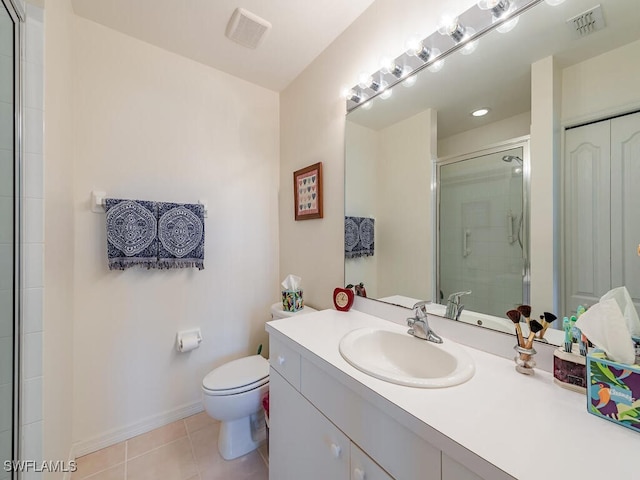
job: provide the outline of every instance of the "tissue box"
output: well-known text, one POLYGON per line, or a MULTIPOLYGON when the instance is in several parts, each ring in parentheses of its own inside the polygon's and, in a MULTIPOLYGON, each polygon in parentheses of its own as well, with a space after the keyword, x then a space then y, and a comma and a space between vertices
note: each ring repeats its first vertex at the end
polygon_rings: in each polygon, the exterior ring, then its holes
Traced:
POLYGON ((303 289, 299 289, 295 290, 282 290, 282 303, 284 311, 295 312, 300 310, 304 308, 303 293, 303 289))
POLYGON ((619 424, 640 433, 640 365, 626 365, 611 361, 602 350, 597 349, 587 354, 587 408, 589 412, 597 416, 619 424))

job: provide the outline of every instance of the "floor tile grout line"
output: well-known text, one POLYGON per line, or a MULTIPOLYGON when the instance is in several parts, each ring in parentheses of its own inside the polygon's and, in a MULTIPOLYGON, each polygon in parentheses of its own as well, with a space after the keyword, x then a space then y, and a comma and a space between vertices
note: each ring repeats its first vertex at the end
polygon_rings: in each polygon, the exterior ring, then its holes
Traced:
POLYGON ((192 439, 190 431, 185 422, 185 428, 187 432, 187 435, 192 456, 196 465, 196 468, 198 473, 198 477, 200 480, 201 476, 201 472, 200 463, 196 457, 192 439))
POLYGON ((132 457, 126 461, 128 462, 132 460, 135 460, 143 456, 174 443, 175 443, 186 438, 188 439, 188 434, 187 434, 158 446, 132 457))
POLYGON ((128 462, 128 446, 129 440, 126 440, 125 445, 125 454, 124 473, 124 480, 127 480, 128 472, 127 468, 128 462))

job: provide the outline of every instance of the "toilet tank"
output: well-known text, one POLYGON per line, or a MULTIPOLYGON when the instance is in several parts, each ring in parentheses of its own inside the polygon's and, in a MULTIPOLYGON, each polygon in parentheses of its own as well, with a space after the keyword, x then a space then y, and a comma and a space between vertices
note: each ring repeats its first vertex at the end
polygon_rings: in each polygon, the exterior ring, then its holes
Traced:
POLYGON ((272 305, 270 309, 272 319, 280 319, 289 317, 303 315, 309 313, 316 312, 317 310, 311 307, 307 306, 303 307, 302 309, 295 312, 284 311, 281 302, 277 302, 272 305))

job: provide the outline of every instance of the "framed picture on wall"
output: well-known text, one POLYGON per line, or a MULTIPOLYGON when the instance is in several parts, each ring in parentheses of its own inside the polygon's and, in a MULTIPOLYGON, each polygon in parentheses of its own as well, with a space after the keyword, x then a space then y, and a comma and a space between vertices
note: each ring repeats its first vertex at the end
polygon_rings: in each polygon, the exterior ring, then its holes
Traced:
POLYGON ((294 188, 294 197, 295 221, 302 220, 323 218, 322 172, 322 163, 320 162, 301 169, 294 172, 293 176, 294 188))

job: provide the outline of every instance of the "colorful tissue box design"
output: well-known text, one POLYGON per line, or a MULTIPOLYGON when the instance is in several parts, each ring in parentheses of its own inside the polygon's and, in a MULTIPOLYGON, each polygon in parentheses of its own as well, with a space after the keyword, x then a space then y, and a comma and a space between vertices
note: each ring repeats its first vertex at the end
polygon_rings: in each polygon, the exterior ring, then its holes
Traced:
POLYGON ((295 312, 300 310, 304 308, 303 292, 302 288, 297 290, 282 290, 282 303, 284 311, 295 312))
POLYGON ((626 365, 608 360, 604 352, 596 349, 587 355, 587 375, 588 379, 587 406, 589 412, 600 417, 640 432, 640 365, 626 365))

